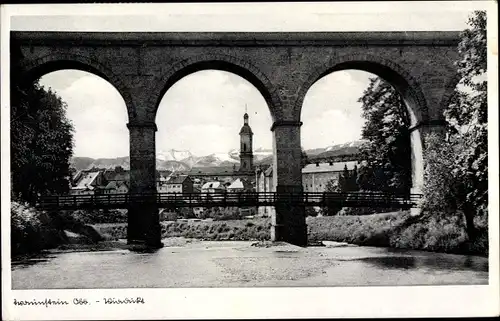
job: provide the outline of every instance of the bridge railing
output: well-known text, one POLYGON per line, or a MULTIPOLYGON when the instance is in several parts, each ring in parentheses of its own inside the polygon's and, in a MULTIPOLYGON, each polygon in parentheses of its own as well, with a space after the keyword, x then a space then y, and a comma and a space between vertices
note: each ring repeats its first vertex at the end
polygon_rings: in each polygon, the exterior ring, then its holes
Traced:
POLYGON ((161 207, 207 207, 269 206, 281 204, 313 206, 360 207, 399 207, 411 207, 416 205, 422 196, 417 194, 376 193, 366 192, 338 193, 316 192, 294 193, 260 192, 247 192, 233 193, 220 192, 218 193, 136 193, 81 195, 62 195, 44 196, 39 199, 38 205, 42 208, 84 208, 89 207, 98 208, 127 208, 131 204, 155 204, 161 207))

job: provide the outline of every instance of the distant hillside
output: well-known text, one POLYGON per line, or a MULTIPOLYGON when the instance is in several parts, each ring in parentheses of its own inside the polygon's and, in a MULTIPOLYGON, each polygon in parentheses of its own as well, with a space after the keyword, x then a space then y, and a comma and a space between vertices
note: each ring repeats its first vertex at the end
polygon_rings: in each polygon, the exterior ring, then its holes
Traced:
MULTIPOLYGON (((348 143, 340 144, 335 145, 324 148, 320 148, 310 149, 305 151, 310 161, 315 161, 313 160, 332 157, 337 157, 341 156, 346 155, 358 154, 360 150, 360 146, 362 145, 363 141, 359 141, 349 142, 348 143)), ((272 162, 272 155, 269 155, 261 160, 256 162, 256 164, 261 165, 270 165, 272 162)))
MULTIPOLYGON (((234 165, 238 166, 239 162, 239 151, 232 150, 226 154, 212 154, 204 156, 195 156, 189 151, 184 151, 170 150, 165 152, 161 151, 157 154, 156 165, 158 170, 181 171, 187 171, 194 167, 199 168, 226 167, 230 168, 234 165)), ((102 168, 114 168, 119 165, 125 169, 129 169, 130 165, 129 156, 124 157, 110 158, 100 158, 96 159, 85 157, 73 157, 70 165, 78 170, 89 169, 93 167, 102 168)), ((319 148, 306 150, 309 160, 313 161, 318 159, 359 153, 359 148, 363 142, 361 141, 356 141, 343 144, 339 144, 323 148, 319 148)), ((272 150, 262 149, 255 149, 254 154, 255 165, 268 165, 272 163, 272 150)))
POLYGON ((73 157, 71 160, 70 165, 75 168, 79 170, 89 168, 94 161, 94 159, 93 158, 85 157, 73 157))

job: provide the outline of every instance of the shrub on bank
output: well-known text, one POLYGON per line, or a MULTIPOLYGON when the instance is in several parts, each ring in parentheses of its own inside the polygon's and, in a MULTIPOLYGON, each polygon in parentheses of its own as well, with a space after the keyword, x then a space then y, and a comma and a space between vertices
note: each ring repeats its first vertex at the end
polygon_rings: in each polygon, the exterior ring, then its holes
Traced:
POLYGON ((127 222, 127 210, 119 209, 95 209, 93 210, 84 210, 64 211, 64 215, 67 217, 70 217, 77 221, 87 224, 112 223, 123 223, 127 222))
POLYGON ((13 256, 30 253, 38 252, 44 249, 56 247, 66 241, 64 233, 52 224, 49 216, 45 213, 37 210, 28 205, 12 201, 11 204, 11 255, 13 256))
POLYGON ((41 250, 54 248, 66 243, 79 243, 94 244, 103 240, 103 237, 92 227, 83 223, 75 216, 73 211, 62 211, 52 212, 40 211, 28 205, 12 201, 11 204, 11 252, 12 256, 40 252, 41 250), (66 235, 65 230, 78 234, 78 236, 70 237, 66 235))
POLYGON ((447 216, 434 215, 430 216, 423 215, 418 217, 411 217, 408 212, 392 212, 390 213, 361 216, 341 216, 308 218, 309 241, 314 242, 326 240, 369 246, 377 246, 455 253, 487 255, 488 251, 488 240, 486 224, 479 229, 480 237, 473 243, 468 242, 463 216, 459 215, 447 216))
MULTIPOLYGON (((389 247, 454 253, 486 255, 488 251, 488 245, 487 222, 478 220, 480 235, 474 243, 469 243, 466 236, 465 227, 460 215, 447 217, 427 216, 412 217, 407 211, 358 216, 307 217, 308 235, 309 242, 313 243, 326 240, 351 243, 359 245, 389 247)), ((181 222, 177 221, 161 222, 162 237, 178 237, 195 238, 203 240, 269 240, 271 223, 269 218, 257 218, 250 220, 200 221, 181 222)), ((126 224, 108 224, 96 227, 102 232, 116 238, 126 238, 127 228, 126 224)))
MULTIPOLYGON (((201 221, 182 222, 176 221, 169 221, 161 222, 161 228, 162 238, 173 237, 178 237, 195 238, 203 240, 239 240, 243 241, 260 240, 269 240, 271 223, 269 219, 261 218, 250 220, 201 221)), ((125 239, 127 235, 127 228, 126 224, 105 224, 96 226, 100 233, 109 235, 114 238, 118 238, 125 239)))

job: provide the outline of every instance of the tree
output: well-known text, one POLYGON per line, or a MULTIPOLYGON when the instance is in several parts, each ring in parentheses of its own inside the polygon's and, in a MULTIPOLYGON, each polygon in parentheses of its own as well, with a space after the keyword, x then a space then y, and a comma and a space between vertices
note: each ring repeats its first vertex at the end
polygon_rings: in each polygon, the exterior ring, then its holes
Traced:
MULTIPOLYGON (((338 179, 332 179, 328 181, 325 188, 325 192, 330 193, 342 193, 355 192, 359 190, 357 182, 357 169, 356 165, 352 171, 348 171, 347 165, 345 165, 342 174, 339 175, 338 179)), ((343 207, 329 205, 327 204, 322 210, 323 215, 328 216, 336 215, 343 207)))
POLYGON ((371 78, 368 88, 364 91, 363 95, 358 101, 362 103, 362 114, 365 119, 365 123, 362 129, 362 138, 367 141, 361 147, 360 155, 366 161, 360 170, 360 188, 364 190, 407 191, 411 188, 411 161, 410 138, 406 116, 404 112, 405 106, 400 96, 393 87, 379 78, 371 78))
POLYGON ((52 193, 63 193, 69 191, 69 177, 70 159, 73 148, 73 127, 71 123, 66 117, 66 105, 55 93, 40 86, 38 82, 30 83, 21 78, 22 72, 20 65, 21 56, 14 46, 12 55, 11 102, 11 176, 12 196, 30 202, 35 201, 37 194, 52 193))
POLYGON ((301 150, 301 168, 303 168, 309 163, 309 159, 307 154, 304 149, 303 147, 301 150))
MULTIPOLYGON (((454 97, 444 113, 449 124, 450 132, 450 138, 441 149, 445 150, 451 150, 453 154, 448 155, 450 164, 446 164, 449 172, 439 171, 439 163, 435 164, 428 162, 428 171, 434 170, 433 177, 429 175, 426 179, 425 189, 429 191, 435 188, 432 184, 434 180, 451 181, 446 187, 454 194, 447 196, 452 198, 452 202, 447 201, 446 203, 450 210, 461 210, 464 215, 469 239, 474 241, 477 232, 474 223, 474 216, 479 215, 488 215, 488 186, 487 95, 487 49, 486 26, 486 12, 477 10, 468 20, 469 28, 461 32, 461 40, 458 47, 460 58, 456 63, 460 80, 456 88, 454 97)), ((437 207, 433 202, 435 195, 428 195, 426 202, 437 207)))
POLYGON ((458 47, 461 58, 457 63, 459 74, 461 78, 456 91, 456 98, 446 111, 444 115, 457 127, 456 140, 465 142, 466 146, 456 159, 457 167, 454 174, 465 177, 464 181, 468 182, 466 200, 469 206, 476 208, 479 214, 486 214, 488 205, 488 151, 487 128, 488 124, 487 115, 487 49, 486 26, 486 11, 476 11, 469 20, 470 28, 465 30, 462 34, 462 39, 458 47))

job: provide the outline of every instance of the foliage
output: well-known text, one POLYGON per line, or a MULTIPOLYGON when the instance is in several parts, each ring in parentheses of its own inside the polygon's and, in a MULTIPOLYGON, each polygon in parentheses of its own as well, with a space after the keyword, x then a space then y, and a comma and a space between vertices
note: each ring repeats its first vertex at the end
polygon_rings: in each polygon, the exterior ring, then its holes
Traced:
POLYGON ((86 224, 109 223, 122 223, 127 222, 127 210, 119 209, 97 209, 93 210, 82 210, 68 211, 67 216, 71 217, 75 220, 86 224))
POLYGON ((378 246, 407 249, 423 250, 452 253, 488 255, 488 250, 486 229, 482 226, 477 242, 471 245, 467 240, 466 233, 466 227, 458 215, 446 216, 431 216, 416 220, 407 212, 390 212, 387 213, 359 216, 308 217, 307 221, 308 231, 308 238, 310 242, 315 242, 327 240, 369 246, 378 246))
POLYGON ((474 223, 475 216, 487 216, 488 193, 487 120, 486 37, 486 17, 485 12, 475 12, 469 21, 470 28, 464 31, 458 48, 461 58, 456 64, 460 78, 455 94, 450 104, 444 113, 449 125, 449 139, 445 140, 435 135, 426 136, 427 147, 425 153, 426 167, 425 165, 424 208, 429 213, 440 213, 444 215, 455 215, 455 212, 462 212, 465 219, 467 234, 470 242, 474 243, 480 235, 474 223))
MULTIPOLYGON (((203 240, 234 240, 245 241, 270 240, 270 234, 271 222, 269 218, 255 218, 250 220, 199 221, 188 222, 170 221, 162 222, 162 238, 173 237, 195 238, 203 240)), ((96 226, 100 233, 112 236, 114 238, 126 239, 126 224, 105 224, 107 225, 96 226)))
POLYGON ((213 208, 209 208, 205 209, 205 217, 214 219, 215 220, 234 220, 241 219, 244 217, 241 213, 240 208, 236 207, 211 207, 213 208))
POLYGON ((365 161, 360 170, 358 184, 361 189, 385 191, 408 191, 411 186, 411 161, 410 138, 406 116, 404 112, 405 106, 400 96, 393 87, 381 79, 377 78, 371 78, 368 88, 364 91, 363 95, 358 101, 362 103, 362 114, 365 119, 365 123, 362 130, 362 138, 367 141, 361 146, 360 155, 365 161))
POLYGON ((309 159, 307 154, 304 149, 305 148, 301 148, 301 168, 303 168, 309 163, 309 159))
POLYGON ((11 252, 12 256, 36 252, 46 248, 51 248, 60 244, 64 241, 64 237, 58 229, 50 225, 50 223, 46 216, 44 219, 44 213, 38 211, 27 204, 19 203, 15 201, 11 201, 11 252))
POLYGON ((311 217, 315 217, 318 216, 318 212, 315 207, 314 207, 309 206, 305 207, 305 213, 306 217, 311 216, 311 217))
POLYGON ((73 127, 71 123, 66 117, 66 106, 55 93, 40 86, 37 82, 31 84, 20 78, 21 72, 19 65, 18 54, 14 54, 12 66, 11 93, 11 164, 12 196, 32 203, 38 194, 67 192, 69 188, 69 169, 73 146, 73 127))
POLYGON ((458 47, 461 58, 457 63, 460 80, 455 93, 455 97, 445 113, 447 119, 453 127, 454 131, 452 140, 463 143, 464 147, 457 156, 453 172, 456 178, 466 183, 466 190, 465 201, 471 207, 476 209, 479 215, 486 215, 488 205, 488 153, 487 128, 488 124, 487 115, 487 49, 486 26, 486 13, 482 11, 477 11, 469 19, 469 28, 462 32, 462 39, 458 47))
MULTIPOLYGON (((356 165, 352 171, 348 171, 347 165, 345 165, 343 171, 339 176, 338 179, 332 179, 328 181, 325 188, 325 192, 330 193, 345 193, 358 191, 359 189, 357 181, 358 181, 358 173, 356 165)), ((322 215, 327 216, 337 215, 342 208, 343 207, 339 207, 331 205, 325 205, 321 210, 322 215)))
MULTIPOLYGON (((339 182, 340 178, 339 176, 339 180, 335 179, 332 179, 327 182, 325 188, 325 192, 330 193, 338 193, 342 190, 340 190, 340 186, 339 182)), ((341 209, 341 207, 327 204, 321 208, 321 215, 326 216, 332 216, 337 214, 341 209)), ((343 175, 342 173, 341 176, 343 175)))
POLYGON ((338 188, 339 192, 343 193, 350 192, 358 191, 359 189, 357 182, 358 175, 357 172, 357 166, 355 165, 354 169, 351 171, 348 170, 347 165, 345 165, 342 173, 339 177, 338 184, 338 188))

